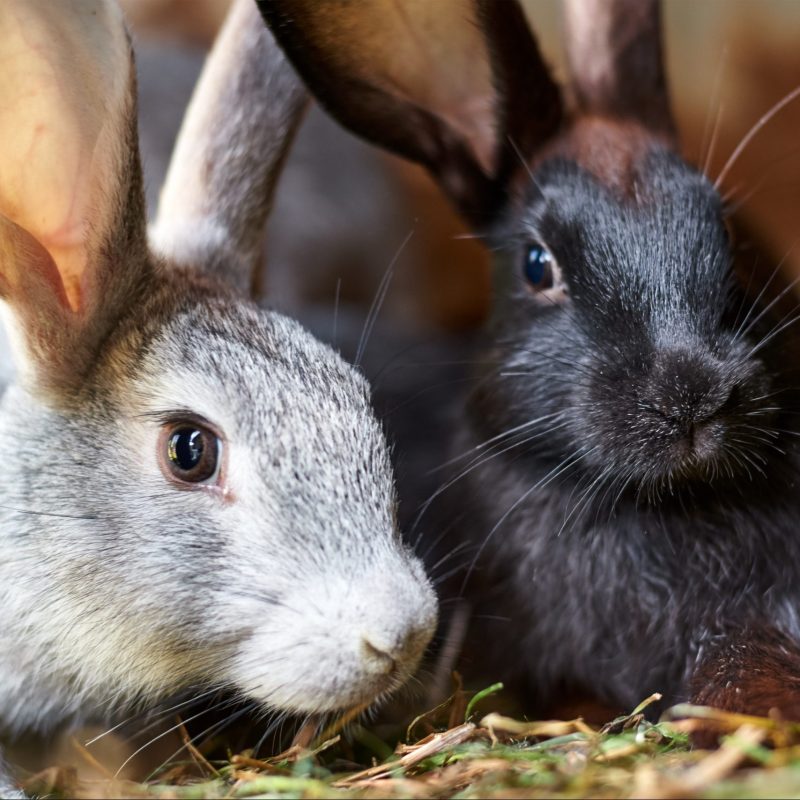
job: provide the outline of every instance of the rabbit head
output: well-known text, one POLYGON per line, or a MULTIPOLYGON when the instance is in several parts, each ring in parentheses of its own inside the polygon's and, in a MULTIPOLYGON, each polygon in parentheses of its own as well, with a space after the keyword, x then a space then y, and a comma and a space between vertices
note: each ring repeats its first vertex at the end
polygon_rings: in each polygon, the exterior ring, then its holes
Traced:
POLYGON ((467 637, 465 668, 521 690, 548 714, 549 705, 573 690, 625 709, 656 690, 672 701, 690 698, 753 714, 777 709, 794 719, 799 712, 796 667, 800 662, 797 564, 798 394, 792 378, 797 352, 796 307, 783 318, 777 313, 791 286, 777 293, 771 280, 759 289, 751 260, 739 261, 717 185, 680 158, 671 117, 659 36, 659 5, 653 0, 564 0, 569 69, 570 110, 543 63, 519 6, 513 1, 315 3, 311 0, 270 0, 259 5, 276 36, 312 90, 344 124, 371 140, 424 165, 496 256, 495 299, 477 384, 454 434, 458 451, 453 475, 433 496, 444 495, 443 554, 470 552, 470 558, 447 591, 464 592, 476 608, 467 637))
POLYGON ((371 409, 369 389, 361 375, 290 319, 259 309, 250 297, 271 193, 307 98, 251 3, 237 3, 206 65, 185 121, 150 241, 147 237, 137 145, 135 87, 131 48, 118 7, 104 0, 11 0, 0 7, 0 289, 19 376, 3 395, 0 432, 4 477, 0 498, 0 719, 6 731, 48 726, 69 716, 101 713, 133 701, 148 702, 189 687, 227 686, 270 708, 315 714, 369 702, 402 683, 415 668, 436 623, 436 601, 421 566, 402 544, 396 525, 394 489, 387 444, 371 409))
POLYGON ((477 443, 511 431, 551 466, 569 464, 569 475, 659 492, 661 487, 722 482, 757 472, 774 453, 770 435, 758 431, 776 414, 776 384, 765 364, 764 318, 745 306, 733 272, 733 251, 718 187, 679 157, 662 61, 658 4, 649 0, 567 0, 564 5, 572 103, 570 109, 549 74, 516 2, 380 3, 317 4, 309 0, 272 0, 259 4, 277 38, 319 100, 347 126, 368 139, 424 165, 474 229, 496 253, 496 295, 486 373, 472 397, 468 422, 477 443))

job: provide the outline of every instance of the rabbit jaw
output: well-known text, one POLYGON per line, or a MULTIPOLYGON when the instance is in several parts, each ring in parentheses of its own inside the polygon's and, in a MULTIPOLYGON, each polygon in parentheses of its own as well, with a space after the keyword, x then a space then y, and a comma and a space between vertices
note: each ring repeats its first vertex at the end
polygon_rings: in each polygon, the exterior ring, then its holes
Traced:
POLYGON ((0 416, 0 450, 7 465, 0 497, 0 534, 13 556, 0 560, 0 603, 4 610, 0 671, 4 728, 19 730, 79 714, 105 714, 133 702, 154 701, 180 690, 217 683, 251 693, 264 702, 321 710, 369 700, 400 683, 412 671, 432 633, 437 602, 417 560, 406 551, 396 531, 392 475, 386 441, 370 407, 367 383, 334 353, 290 320, 197 288, 188 293, 177 278, 146 299, 119 328, 81 392, 58 409, 16 385, 7 391, 0 416), (158 464, 157 449, 164 418, 177 412, 203 416, 222 434, 226 492, 182 489, 167 481, 158 464), (307 586, 312 603, 302 603, 307 586))

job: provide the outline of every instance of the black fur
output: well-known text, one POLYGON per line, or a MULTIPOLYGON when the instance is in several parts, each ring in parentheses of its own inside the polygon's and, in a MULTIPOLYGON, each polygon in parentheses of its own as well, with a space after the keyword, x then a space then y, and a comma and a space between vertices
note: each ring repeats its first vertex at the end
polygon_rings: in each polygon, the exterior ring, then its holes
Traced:
POLYGON ((275 36, 317 97, 355 133, 424 165, 480 236, 490 227, 490 247, 498 253, 495 312, 478 381, 460 421, 452 475, 436 495, 442 525, 425 515, 417 524, 435 576, 462 567, 444 594, 465 594, 474 611, 466 654, 482 680, 516 682, 543 705, 555 703, 564 690, 585 692, 626 708, 656 690, 669 702, 688 697, 737 706, 720 676, 753 672, 734 663, 742 652, 772 676, 740 693, 739 710, 762 713, 774 705, 800 719, 800 698, 780 670, 800 668, 800 539, 797 530, 798 395, 794 385, 797 359, 793 310, 784 318, 773 282, 765 288, 747 260, 741 283, 718 192, 667 147, 676 148, 660 40, 660 4, 655 0, 565 0, 565 36, 575 114, 563 121, 562 103, 532 37, 520 33, 525 17, 513 0, 489 4, 474 0, 459 14, 427 27, 421 14, 394 26, 389 14, 364 15, 369 3, 263 3, 275 36), (558 262, 567 291, 534 292, 523 279, 525 248, 532 240, 544 243, 558 262), (468 70, 453 77, 465 49, 493 78, 491 91, 468 70), (452 126, 457 117, 484 122, 489 108, 489 128, 452 126), (528 168, 535 169, 526 196, 517 195, 528 168), (476 24, 486 48, 478 47, 465 24, 476 24), (485 165, 473 156, 487 151, 502 156, 485 165), (437 59, 414 57, 426 47, 437 59))
POLYGON ((670 703, 688 697, 691 675, 708 642, 766 621, 796 643, 800 637, 800 545, 797 490, 798 396, 795 386, 797 349, 791 324, 771 338, 784 322, 762 299, 746 298, 733 270, 734 252, 724 225, 720 199, 708 181, 670 152, 655 148, 641 166, 629 199, 618 197, 573 163, 551 159, 537 170, 524 203, 496 232, 499 295, 480 387, 471 395, 456 453, 471 453, 458 462, 440 502, 448 519, 459 518, 444 550, 469 541, 468 566, 450 583, 449 592, 465 591, 474 608, 466 670, 522 687, 542 709, 570 692, 586 693, 626 709, 656 690, 670 703), (520 263, 527 241, 544 242, 560 265, 569 293, 565 303, 544 303, 525 283, 520 263))

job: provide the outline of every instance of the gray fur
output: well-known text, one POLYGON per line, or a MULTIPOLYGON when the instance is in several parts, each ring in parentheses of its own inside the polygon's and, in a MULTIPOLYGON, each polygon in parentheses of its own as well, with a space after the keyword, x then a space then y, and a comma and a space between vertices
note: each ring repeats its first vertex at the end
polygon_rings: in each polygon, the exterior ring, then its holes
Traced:
MULTIPOLYGON (((436 599, 421 566, 400 540, 395 517, 395 494, 386 439, 372 411, 368 386, 360 374, 289 318, 262 310, 241 295, 244 257, 231 223, 244 208, 245 236, 256 240, 269 206, 257 201, 266 186, 263 178, 244 185, 220 179, 200 188, 208 194, 187 204, 198 211, 194 229, 202 240, 208 210, 223 209, 221 244, 194 249, 190 267, 151 254, 128 232, 142 229, 144 214, 134 138, 119 145, 132 148, 118 186, 126 187, 130 198, 111 197, 116 224, 88 267, 114 303, 107 309, 104 294, 88 295, 94 304, 84 330, 75 328, 45 349, 28 346, 16 351, 21 377, 5 391, 0 409, 0 457, 4 465, 0 504, 0 734, 11 737, 155 703, 181 690, 214 686, 228 688, 273 709, 306 713, 334 711, 373 701, 403 683, 414 670, 436 624, 436 599), (182 489, 165 478, 157 462, 159 434, 166 417, 202 416, 223 435, 223 488, 214 491, 182 489), (231 254, 231 282, 216 282, 226 255, 231 254), (70 369, 50 367, 53 355, 69 357, 70 369)), ((35 343, 42 332, 43 315, 24 312, 30 300, 22 286, 5 297, 16 332, 35 343)), ((292 90, 275 103, 286 103, 274 136, 290 139, 302 104, 292 90)), ((240 49, 241 59, 224 58, 229 70, 261 68, 240 49)), ((123 129, 133 131, 134 103, 129 102, 123 129)), ((271 187, 283 156, 276 156, 268 168, 271 187)), ((201 93, 194 107, 222 101, 201 93)), ((210 58, 212 71, 226 54, 217 48, 210 58)), ((12 238, 9 257, 25 260, 12 238)), ((178 162, 174 173, 188 175, 190 164, 178 162)), ((237 108, 248 99, 237 94, 229 100, 237 108)), ((229 38, 222 41, 228 52, 239 42, 229 38)), ((248 92, 260 87, 252 73, 248 92)))

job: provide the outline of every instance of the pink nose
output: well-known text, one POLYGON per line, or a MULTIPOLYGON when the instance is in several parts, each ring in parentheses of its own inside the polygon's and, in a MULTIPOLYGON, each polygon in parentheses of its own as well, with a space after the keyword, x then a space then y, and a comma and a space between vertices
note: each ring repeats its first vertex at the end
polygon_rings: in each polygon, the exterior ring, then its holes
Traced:
POLYGON ((361 644, 362 652, 366 662, 378 673, 388 675, 396 671, 397 667, 397 662, 395 657, 389 652, 374 644, 367 637, 363 637, 361 644))

